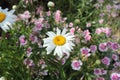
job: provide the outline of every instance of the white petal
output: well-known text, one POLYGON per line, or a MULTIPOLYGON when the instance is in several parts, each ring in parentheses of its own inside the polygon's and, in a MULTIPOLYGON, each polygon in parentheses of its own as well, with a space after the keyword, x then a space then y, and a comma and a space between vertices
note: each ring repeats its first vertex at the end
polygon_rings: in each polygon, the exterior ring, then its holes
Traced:
POLYGON ((46 33, 49 37, 53 37, 57 35, 53 32, 51 31, 46 33))
POLYGON ((57 29, 57 35, 60 35, 61 33, 61 31, 58 27, 57 29))
POLYGON ((67 31, 67 29, 65 27, 62 32, 62 35, 65 35, 67 31))

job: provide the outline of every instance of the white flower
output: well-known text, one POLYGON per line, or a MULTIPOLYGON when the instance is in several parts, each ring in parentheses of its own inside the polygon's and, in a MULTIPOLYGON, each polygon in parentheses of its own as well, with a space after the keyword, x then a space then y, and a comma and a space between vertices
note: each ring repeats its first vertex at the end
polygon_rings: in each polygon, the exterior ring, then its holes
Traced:
POLYGON ((46 50, 47 50, 47 54, 50 54, 54 49, 54 55, 56 55, 56 54, 61 58, 64 54, 65 53, 69 55, 70 51, 72 50, 74 45, 72 41, 74 40, 74 35, 69 34, 71 33, 65 33, 68 31, 64 28, 62 32, 61 31, 61 30, 57 28, 57 34, 56 34, 53 32, 52 31, 48 32, 47 31, 47 35, 50 37, 43 39, 44 40, 44 44, 43 47, 47 47, 46 50))
POLYGON ((12 28, 12 24, 15 22, 16 18, 17 17, 13 14, 14 12, 14 10, 12 10, 8 11, 7 7, 6 9, 2 9, 0 6, 0 28, 5 31, 5 32, 11 28, 12 28))
POLYGON ((0 80, 5 80, 5 77, 1 77, 0 80))

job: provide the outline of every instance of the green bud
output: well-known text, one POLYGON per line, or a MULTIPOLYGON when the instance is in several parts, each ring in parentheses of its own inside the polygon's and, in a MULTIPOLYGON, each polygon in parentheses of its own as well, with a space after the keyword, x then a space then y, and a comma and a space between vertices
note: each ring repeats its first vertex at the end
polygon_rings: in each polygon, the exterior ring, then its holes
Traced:
POLYGON ((100 60, 96 60, 95 64, 96 63, 97 64, 101 64, 101 61, 100 60))
POLYGON ((75 21, 75 24, 79 24, 80 22, 80 20, 79 19, 75 19, 74 23, 75 21))

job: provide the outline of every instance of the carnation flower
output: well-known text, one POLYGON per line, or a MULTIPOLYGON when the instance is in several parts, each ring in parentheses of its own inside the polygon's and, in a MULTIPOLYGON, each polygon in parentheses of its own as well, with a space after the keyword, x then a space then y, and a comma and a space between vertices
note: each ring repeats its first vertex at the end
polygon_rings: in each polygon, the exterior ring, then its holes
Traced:
POLYGON ((87 48, 84 47, 80 49, 82 55, 87 57, 91 55, 89 52, 91 51, 89 50, 91 49, 87 48))
POLYGON ((94 74, 97 76, 101 75, 101 69, 99 68, 95 68, 94 70, 94 74))
POLYGON ((29 59, 26 58, 23 63, 28 66, 31 67, 34 65, 33 62, 33 60, 29 59))
POLYGON ((100 43, 99 46, 99 50, 102 52, 106 52, 108 49, 106 43, 100 43))
POLYGON ((116 54, 112 54, 112 58, 115 62, 116 61, 118 60, 118 56, 116 54))
POLYGON ((4 9, 3 10, 0 6, 0 28, 6 32, 7 32, 8 29, 9 31, 10 27, 12 30, 12 25, 15 21, 16 20, 16 16, 12 13, 14 13, 14 10, 12 10, 8 11, 8 8, 4 9))
POLYGON ((25 11, 23 14, 19 14, 19 17, 23 20, 29 19, 31 16, 30 12, 29 11, 25 11))
POLYGON ((44 44, 43 47, 47 47, 46 50, 47 50, 47 54, 50 54, 54 49, 54 55, 56 55, 57 54, 60 58, 64 56, 63 55, 64 53, 69 54, 73 48, 74 45, 72 41, 74 40, 74 35, 69 34, 71 33, 65 33, 68 31, 64 28, 62 32, 61 31, 61 30, 57 28, 57 34, 55 34, 55 33, 51 31, 47 32, 47 34, 49 37, 42 40, 44 40, 44 44))
POLYGON ((81 60, 73 60, 71 65, 73 70, 80 70, 80 69, 82 65, 82 64, 81 60))
POLYGON ((27 44, 27 40, 25 40, 25 35, 22 35, 19 37, 20 45, 23 46, 27 44))
POLYGON ((116 73, 112 73, 110 77, 111 79, 112 80, 120 80, 120 74, 119 74, 115 72, 116 73))
POLYGON ((105 56, 102 60, 102 63, 106 65, 110 65, 110 58, 106 57, 105 56))
POLYGON ((115 51, 119 48, 120 48, 120 45, 118 43, 114 43, 111 45, 111 49, 115 51))
POLYGON ((96 45, 92 45, 90 46, 90 50, 92 53, 96 52, 97 48, 97 46, 96 45))

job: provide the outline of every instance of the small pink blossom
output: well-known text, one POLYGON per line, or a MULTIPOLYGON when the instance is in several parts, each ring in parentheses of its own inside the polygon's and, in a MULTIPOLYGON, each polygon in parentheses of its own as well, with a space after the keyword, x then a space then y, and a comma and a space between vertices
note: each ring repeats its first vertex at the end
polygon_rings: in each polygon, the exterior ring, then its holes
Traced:
POLYGON ((86 35, 85 37, 84 35, 85 41, 90 41, 91 37, 91 35, 86 35))
POLYGON ((96 34, 100 35, 102 31, 101 28, 97 28, 95 32, 96 34))
POLYGON ((116 73, 112 73, 110 77, 111 79, 112 80, 120 80, 120 74, 115 72, 116 73))
POLYGON ((26 58, 23 63, 29 67, 31 67, 35 64, 33 64, 33 60, 26 58))
POLYGON ((120 62, 116 61, 113 65, 115 68, 120 67, 120 62))
POLYGON ((82 55, 87 57, 91 55, 90 53, 90 49, 88 48, 83 47, 83 48, 80 49, 80 51, 82 55))
POLYGON ((101 25, 104 21, 104 19, 100 19, 99 22, 101 25))
POLYGON ((105 56, 102 60, 102 63, 108 66, 110 65, 110 58, 106 57, 105 56))
POLYGON ((115 51, 119 49, 120 47, 120 45, 117 43, 113 43, 111 47, 111 49, 115 51))
POLYGON ((116 61, 118 60, 118 56, 116 54, 112 54, 112 58, 115 62, 116 61))
POLYGON ((91 23, 89 22, 90 23, 86 23, 86 27, 91 27, 91 23))
POLYGON ((55 13, 55 22, 58 23, 61 21, 61 11, 59 10, 58 9, 55 13))
POLYGON ((25 20, 25 19, 29 19, 31 16, 30 12, 29 11, 25 11, 23 14, 19 14, 20 19, 25 20))
POLYGON ((90 46, 90 50, 92 53, 96 52, 97 48, 97 46, 96 45, 92 45, 90 46))
POLYGON ((30 56, 32 53, 32 48, 30 47, 28 47, 26 53, 28 58, 29 56, 30 58, 30 56))
POLYGON ((70 31, 71 34, 73 35, 75 31, 75 28, 71 28, 70 31))
POLYGON ((73 60, 71 66, 73 70, 80 70, 80 69, 82 65, 82 61, 80 60, 73 60))
POLYGON ((49 10, 47 13, 47 16, 50 16, 51 14, 51 12, 49 10))
POLYGON ((95 68, 94 70, 94 74, 97 76, 101 75, 101 69, 99 68, 95 68))
POLYGON ((25 40, 25 36, 23 35, 22 35, 19 37, 20 45, 23 46, 27 44, 27 40, 25 40))
POLYGON ((105 44, 107 43, 100 43, 99 46, 99 50, 102 52, 106 52, 108 49, 107 45, 105 44))
POLYGON ((106 44, 108 48, 111 48, 113 43, 114 42, 107 42, 106 44))
POLYGON ((90 35, 90 34, 89 30, 86 30, 83 32, 84 36, 89 35, 90 35))
POLYGON ((38 42, 38 40, 37 36, 35 36, 31 34, 29 40, 30 38, 30 40, 32 43, 33 44, 38 42))
POLYGON ((69 24, 69 27, 73 27, 73 23, 71 21, 69 24))

